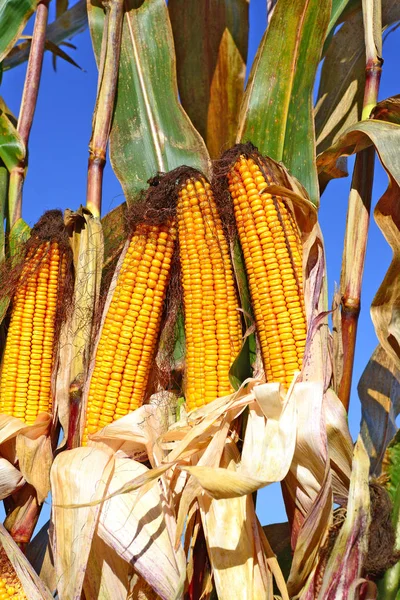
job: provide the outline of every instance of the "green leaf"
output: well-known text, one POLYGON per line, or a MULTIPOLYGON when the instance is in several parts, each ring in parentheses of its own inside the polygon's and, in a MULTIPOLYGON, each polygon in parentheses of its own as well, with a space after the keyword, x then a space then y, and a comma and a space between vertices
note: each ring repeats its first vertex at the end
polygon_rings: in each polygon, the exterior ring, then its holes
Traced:
POLYGON ((16 122, 15 118, 7 107, 2 98, 0 98, 0 157, 9 171, 20 164, 23 160, 25 156, 25 146, 16 128, 16 122))
POLYGON ((317 176, 315 168, 315 146, 312 101, 312 92, 317 68, 330 16, 331 3, 318 0, 279 0, 274 11, 271 21, 258 50, 247 87, 239 122, 238 141, 252 141, 262 153, 284 163, 286 167, 306 188, 314 205, 318 205, 319 197, 317 176))
POLYGON ((241 100, 242 100, 246 67, 248 38, 248 0, 169 0, 168 4, 174 38, 177 59, 178 85, 182 104, 196 128, 205 140, 212 158, 218 158, 222 149, 226 149, 234 144, 241 100))
MULTIPOLYGON (((322 152, 334 143, 344 131, 358 121, 361 117, 365 83, 365 47, 362 12, 357 10, 346 21, 334 37, 326 54, 322 68, 317 100, 315 110, 315 121, 317 144, 317 153, 322 152)), ((383 30, 400 19, 400 4, 395 0, 385 0, 382 5, 382 20, 383 30)))
MULTIPOLYGON (((116 104, 110 138, 110 158, 112 166, 122 186, 128 204, 136 200, 139 192, 147 186, 147 181, 158 171, 166 172, 184 164, 195 167, 208 175, 208 155, 202 140, 179 103, 177 90, 172 33, 165 0, 128 0, 124 20, 116 104)), ((95 0, 88 4, 89 23, 97 61, 99 57, 104 21, 104 12, 100 2, 95 0)))
POLYGON ((4 223, 6 214, 6 210, 8 194, 8 182, 9 176, 8 171, 4 164, 0 161, 0 263, 4 262, 5 254, 5 240, 4 223))
POLYGON ((37 0, 3 0, 0 4, 0 62, 2 61, 18 39, 24 28, 29 18, 33 13, 36 7, 37 0))
MULTIPOLYGON (((86 29, 88 22, 86 4, 86 0, 80 0, 50 24, 48 26, 46 32, 46 40, 58 46, 66 40, 80 33, 86 29)), ((4 70, 10 69, 28 60, 31 40, 27 40, 14 47, 8 54, 3 63, 4 70)))

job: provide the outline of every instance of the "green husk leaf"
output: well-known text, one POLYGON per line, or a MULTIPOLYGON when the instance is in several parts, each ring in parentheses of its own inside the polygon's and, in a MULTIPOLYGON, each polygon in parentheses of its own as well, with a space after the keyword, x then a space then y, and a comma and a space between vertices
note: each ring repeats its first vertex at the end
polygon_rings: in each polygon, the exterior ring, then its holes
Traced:
POLYGON ((24 28, 29 18, 35 11, 37 0, 4 0, 0 5, 0 62, 2 61, 18 39, 24 28))
POLYGON ((10 171, 21 163, 25 157, 26 151, 25 146, 16 128, 16 119, 4 102, 2 98, 0 98, 0 157, 9 171, 10 171))
MULTIPOLYGON (((396 533, 395 550, 400 551, 400 431, 398 431, 389 445, 386 452, 383 471, 388 478, 387 488, 393 503, 393 507, 392 518, 396 533)), ((385 572, 384 576, 378 584, 379 598, 387 600, 397 600, 400 587, 400 561, 385 572)))
POLYGON ((315 168, 315 145, 312 103, 312 93, 316 71, 319 62, 331 11, 331 3, 317 0, 302 0, 295 2, 288 0, 280 0, 275 9, 269 26, 259 47, 246 90, 239 121, 238 141, 251 141, 257 146, 261 153, 284 163, 286 167, 306 188, 314 205, 318 205, 319 199, 317 176, 315 168))
POLYGON ((21 218, 16 221, 12 227, 9 236, 9 252, 11 257, 17 257, 21 246, 29 239, 30 235, 30 228, 26 222, 21 218))
POLYGON ((182 105, 206 143, 212 158, 218 158, 223 148, 229 148, 234 144, 240 106, 243 94, 246 67, 248 36, 248 0, 170 0, 168 5, 174 37, 177 61, 178 84, 182 105))
MULTIPOLYGON (((208 156, 202 139, 193 127, 178 101, 172 33, 168 16, 168 10, 164 0, 129 0, 126 4, 123 31, 116 104, 110 138, 110 158, 112 166, 122 186, 128 204, 134 202, 150 177, 159 171, 166 172, 183 164, 195 167, 208 175, 208 156)), ((89 24, 97 60, 99 61, 104 18, 104 12, 100 0, 88 3, 89 24)))
MULTIPOLYGON (((68 10, 64 12, 54 21, 48 25, 46 32, 46 39, 57 46, 66 40, 80 33, 86 29, 88 22, 86 4, 86 0, 80 0, 68 10)), ((30 48, 31 40, 26 40, 12 48, 2 64, 5 71, 11 69, 28 60, 30 48)))
POLYGON ((232 243, 231 253, 240 300, 240 305, 242 308, 245 327, 245 333, 241 349, 237 357, 231 366, 229 374, 230 381, 234 389, 238 389, 244 380, 252 376, 252 372, 251 365, 253 365, 256 359, 256 343, 254 330, 254 324, 251 303, 243 257, 238 238, 232 243))

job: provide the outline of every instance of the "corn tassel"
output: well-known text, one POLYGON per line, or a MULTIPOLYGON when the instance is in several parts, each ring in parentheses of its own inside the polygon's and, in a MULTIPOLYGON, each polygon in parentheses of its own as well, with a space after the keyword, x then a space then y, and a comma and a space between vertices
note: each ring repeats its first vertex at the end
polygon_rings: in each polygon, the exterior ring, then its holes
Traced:
POLYGON ((68 262, 66 253, 61 250, 58 241, 44 241, 28 251, 17 285, 12 305, 11 317, 2 364, 0 387, 0 412, 19 418, 28 424, 32 424, 40 412, 52 413, 52 374, 55 356, 55 337, 57 313, 61 302, 61 294, 65 280, 68 262))
POLYGON ((239 308, 227 243, 210 185, 203 179, 189 178, 179 192, 177 208, 180 255, 182 273, 185 316, 186 354, 186 402, 190 410, 212 401, 218 397, 233 392, 229 379, 229 370, 241 347, 241 326, 239 308))
POLYGON ((90 384, 87 412, 87 418, 84 431, 83 444, 87 443, 88 434, 94 433, 113 421, 137 409, 143 402, 157 342, 170 271, 176 233, 174 226, 139 224, 130 243, 119 274, 116 286, 104 323, 96 353, 95 364, 90 384))
POLYGON ((0 600, 27 600, 27 596, 26 596, 16 572, 3 548, 0 551, 0 600))
POLYGON ((241 156, 228 175, 229 189, 233 200, 236 222, 245 262, 258 334, 260 341, 267 381, 279 381, 286 387, 290 385, 295 371, 301 370, 306 338, 306 324, 303 293, 302 246, 298 229, 290 209, 284 199, 270 194, 265 189, 270 179, 267 173, 258 166, 252 158, 241 156))

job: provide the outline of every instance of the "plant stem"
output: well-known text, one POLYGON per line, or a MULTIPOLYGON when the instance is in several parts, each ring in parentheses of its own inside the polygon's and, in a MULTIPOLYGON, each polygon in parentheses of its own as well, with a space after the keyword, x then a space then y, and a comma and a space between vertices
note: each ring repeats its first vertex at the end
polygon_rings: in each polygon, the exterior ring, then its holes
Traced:
POLYGON ((89 156, 87 190, 87 207, 95 217, 100 217, 101 211, 103 171, 106 161, 106 152, 112 121, 117 84, 122 32, 124 8, 124 0, 108 0, 103 3, 106 10, 106 15, 103 33, 99 73, 97 98, 93 116, 92 134, 89 146, 89 156))
POLYGON ((22 215, 22 193, 27 163, 27 148, 37 100, 41 75, 45 47, 46 31, 48 19, 48 8, 49 0, 40 0, 37 7, 35 22, 22 98, 17 127, 17 129, 24 143, 26 151, 24 160, 10 172, 9 193, 9 222, 11 228, 14 224, 22 215))
MULTIPOLYGON (((341 294, 341 320, 343 352, 343 365, 338 395, 347 411, 349 406, 358 322, 361 304, 361 291, 368 235, 374 170, 375 149, 371 147, 357 154, 355 162, 349 199, 343 257, 340 288, 341 294)), ((376 0, 372 14, 366 9, 367 3, 363 1, 363 10, 366 46, 366 79, 363 104, 362 119, 368 119, 372 109, 377 103, 382 66, 381 51, 381 28, 380 2, 376 0)))

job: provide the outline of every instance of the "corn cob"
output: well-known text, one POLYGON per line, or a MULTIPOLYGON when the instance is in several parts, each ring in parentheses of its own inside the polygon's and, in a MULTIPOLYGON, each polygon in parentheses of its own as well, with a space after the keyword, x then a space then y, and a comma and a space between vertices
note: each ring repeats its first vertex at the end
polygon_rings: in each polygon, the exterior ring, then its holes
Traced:
POLYGON ((200 406, 233 391, 229 379, 229 370, 241 347, 241 326, 238 303, 227 243, 210 185, 201 176, 187 179, 185 184, 179 191, 177 206, 178 229, 183 286, 185 318, 186 352, 186 402, 190 410, 200 406))
MULTIPOLYGON (((33 243, 27 252, 26 259, 17 283, 12 305, 11 317, 2 364, 0 386, 0 412, 19 418, 28 424, 33 423, 38 415, 43 412, 52 413, 52 374, 54 363, 56 335, 56 322, 63 298, 63 293, 67 270, 68 256, 57 240, 40 240, 33 231, 33 243)), ((59 216, 62 224, 62 216, 59 212, 59 216)))
POLYGON ((174 225, 155 225, 139 224, 133 235, 123 262, 109 308, 104 323, 96 353, 95 364, 91 380, 88 398, 87 417, 84 431, 83 444, 87 443, 88 434, 94 433, 106 425, 138 408, 143 402, 152 362, 155 352, 170 271, 176 233, 174 225))
POLYGON ((26 596, 16 572, 3 548, 0 551, 0 600, 27 600, 27 596, 26 596))
POLYGON ((250 157, 241 156, 228 175, 229 189, 233 200, 236 223, 243 252, 253 306, 267 380, 280 382, 286 387, 290 385, 295 371, 301 369, 306 337, 306 324, 303 293, 302 255, 302 246, 298 229, 290 209, 283 198, 272 195, 265 190, 267 182, 271 183, 271 179, 267 172, 267 168, 263 169, 250 157))

